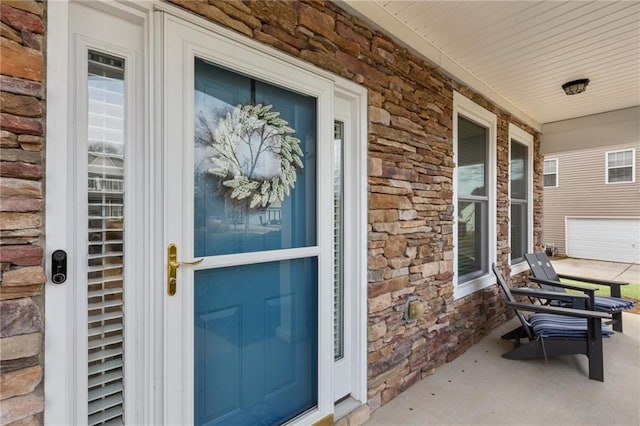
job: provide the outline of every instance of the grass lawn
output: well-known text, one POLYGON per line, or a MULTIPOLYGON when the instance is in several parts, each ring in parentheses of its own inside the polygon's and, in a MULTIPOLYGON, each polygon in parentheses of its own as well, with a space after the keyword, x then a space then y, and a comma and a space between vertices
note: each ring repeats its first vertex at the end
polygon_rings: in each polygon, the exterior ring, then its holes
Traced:
MULTIPOLYGON (((622 297, 640 300, 640 283, 631 283, 627 285, 621 286, 622 297)), ((570 280, 561 280, 569 284, 574 284, 579 285, 584 287, 595 288, 599 289, 596 293, 597 296, 610 296, 610 289, 608 286, 604 286, 589 284, 582 282, 570 280)))

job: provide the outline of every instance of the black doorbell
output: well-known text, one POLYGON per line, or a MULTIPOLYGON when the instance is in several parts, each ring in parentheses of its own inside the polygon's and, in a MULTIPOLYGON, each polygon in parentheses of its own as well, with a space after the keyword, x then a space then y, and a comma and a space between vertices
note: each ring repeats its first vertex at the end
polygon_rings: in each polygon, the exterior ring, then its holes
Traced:
POLYGON ((65 282, 67 278, 67 253, 63 250, 56 250, 52 253, 51 274, 51 279, 53 283, 57 284, 61 284, 65 282))

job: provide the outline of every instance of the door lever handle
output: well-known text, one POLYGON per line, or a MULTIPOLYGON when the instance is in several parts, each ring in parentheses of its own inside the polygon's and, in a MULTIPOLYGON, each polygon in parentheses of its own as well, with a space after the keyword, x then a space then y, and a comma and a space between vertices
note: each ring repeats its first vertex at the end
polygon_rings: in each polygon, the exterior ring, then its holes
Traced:
POLYGON ((200 264, 204 259, 205 258, 203 258, 190 262, 174 262, 175 266, 178 267, 182 265, 183 265, 187 266, 200 264))
POLYGON ((196 265, 202 262, 204 258, 189 262, 181 262, 177 260, 177 247, 174 243, 170 243, 168 247, 167 252, 167 294, 170 296, 175 296, 177 289, 177 268, 182 265, 188 266, 191 265, 196 265))

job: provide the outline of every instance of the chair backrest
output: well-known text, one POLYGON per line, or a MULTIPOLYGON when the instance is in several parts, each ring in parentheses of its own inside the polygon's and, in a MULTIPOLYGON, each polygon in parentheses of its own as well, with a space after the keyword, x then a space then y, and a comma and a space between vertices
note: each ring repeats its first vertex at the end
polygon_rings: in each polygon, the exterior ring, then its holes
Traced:
MULTIPOLYGON (((559 277, 553 268, 549 260, 544 252, 539 253, 526 253, 524 256, 529 265, 534 277, 540 279, 555 281, 559 281, 559 277)), ((563 289, 545 284, 540 284, 540 287, 545 290, 563 292, 567 292, 563 289)))
POLYGON ((544 252, 535 253, 541 265, 549 280, 554 281, 559 281, 560 279, 547 256, 544 252))
MULTIPOLYGON (((492 267, 493 272, 496 277, 498 285, 502 290, 505 295, 506 299, 511 302, 516 302, 508 286, 504 277, 501 272, 493 262, 492 267)), ((533 339, 533 336, 530 325, 526 318, 522 312, 516 309, 514 309, 529 339, 533 339)))

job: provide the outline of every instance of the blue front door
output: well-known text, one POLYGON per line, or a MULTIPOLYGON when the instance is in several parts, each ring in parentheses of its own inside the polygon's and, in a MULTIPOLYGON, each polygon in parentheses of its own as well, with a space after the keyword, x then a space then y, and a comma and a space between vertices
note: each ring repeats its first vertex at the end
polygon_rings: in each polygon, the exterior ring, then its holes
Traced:
POLYGON ((307 249, 317 245, 316 98, 267 83, 196 57, 194 61, 194 111, 193 170, 194 256, 208 259, 213 266, 194 271, 193 310, 194 424, 264 425, 281 424, 317 406, 318 400, 318 255, 307 249), (216 264, 215 259, 237 259, 227 263, 216 264))

